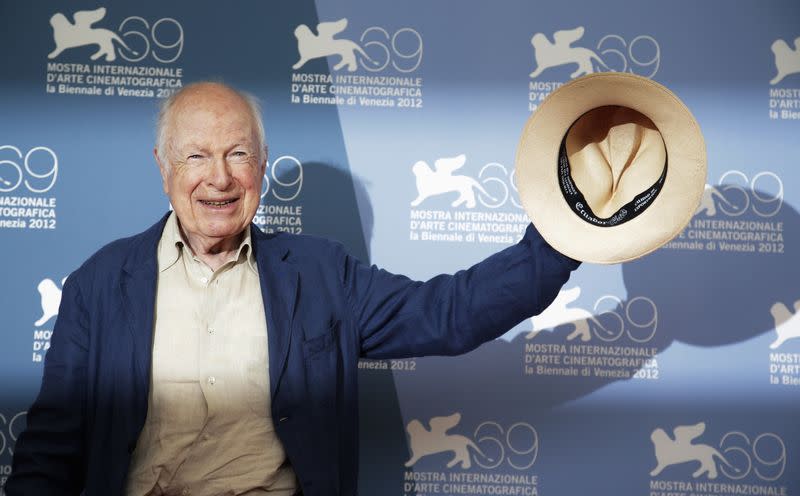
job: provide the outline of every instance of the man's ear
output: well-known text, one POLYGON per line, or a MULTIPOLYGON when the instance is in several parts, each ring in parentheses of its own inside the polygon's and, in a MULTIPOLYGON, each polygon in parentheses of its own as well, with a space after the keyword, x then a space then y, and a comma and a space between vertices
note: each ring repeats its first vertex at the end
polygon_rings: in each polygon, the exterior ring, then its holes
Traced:
POLYGON ((165 193, 169 196, 168 178, 169 174, 165 163, 161 159, 158 152, 158 148, 154 148, 153 151, 156 162, 159 168, 160 173, 162 178, 162 186, 165 193))
POLYGON ((260 170, 262 177, 264 174, 266 169, 266 165, 268 158, 268 146, 264 144, 263 155, 263 159, 261 162, 260 166, 260 170))

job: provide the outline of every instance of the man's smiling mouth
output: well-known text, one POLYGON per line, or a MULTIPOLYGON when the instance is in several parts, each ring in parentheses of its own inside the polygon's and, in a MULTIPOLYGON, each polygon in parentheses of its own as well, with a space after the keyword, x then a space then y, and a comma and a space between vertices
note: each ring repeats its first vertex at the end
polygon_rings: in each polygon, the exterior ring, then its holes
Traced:
POLYGON ((222 207, 237 201, 237 199, 231 199, 227 200, 214 201, 206 200, 198 200, 203 204, 208 206, 217 207, 222 207))

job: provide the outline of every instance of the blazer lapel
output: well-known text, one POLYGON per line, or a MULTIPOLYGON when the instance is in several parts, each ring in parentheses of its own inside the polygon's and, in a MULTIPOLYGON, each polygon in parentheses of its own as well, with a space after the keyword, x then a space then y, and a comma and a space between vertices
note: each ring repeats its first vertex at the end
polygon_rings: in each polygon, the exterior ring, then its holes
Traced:
POLYGON ((146 416, 152 353, 152 343, 157 275, 157 247, 164 225, 169 214, 167 214, 156 224, 145 232, 138 241, 138 245, 133 247, 124 263, 120 285, 120 292, 123 310, 132 339, 133 349, 134 381, 137 412, 142 424, 146 416))
POLYGON ((153 332, 156 283, 156 264, 139 266, 131 272, 126 272, 121 283, 121 292, 125 311, 130 331, 132 335, 136 382, 138 390, 147 389, 148 384, 152 351, 152 338, 153 332))
POLYGON ((289 259, 289 250, 254 227, 251 227, 251 238, 256 241, 254 245, 267 324, 269 359, 270 391, 271 397, 275 397, 285 366, 290 346, 294 316, 298 295, 299 283, 298 285, 299 273, 289 259))

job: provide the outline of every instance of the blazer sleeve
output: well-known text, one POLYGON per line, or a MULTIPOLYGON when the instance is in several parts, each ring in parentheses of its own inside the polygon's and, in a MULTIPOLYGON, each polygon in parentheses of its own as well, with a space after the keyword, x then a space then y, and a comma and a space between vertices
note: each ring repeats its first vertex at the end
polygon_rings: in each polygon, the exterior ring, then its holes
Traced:
POLYGON ((7 496, 26 495, 77 495, 81 493, 84 483, 84 447, 86 383, 87 379, 88 315, 75 276, 70 276, 65 283, 56 323, 51 339, 51 345, 44 362, 44 371, 40 393, 27 413, 27 428, 20 436, 16 443, 10 476, 6 483, 5 489, 7 496))
POLYGON ((518 243, 495 254, 468 269, 460 271, 453 275, 439 275, 426 282, 419 282, 362 264, 352 257, 345 256, 342 277, 360 336, 362 356, 370 358, 404 357, 437 354, 450 355, 464 353, 506 332, 524 319, 542 312, 553 300, 570 275, 580 264, 551 248, 531 224, 523 237, 518 243))

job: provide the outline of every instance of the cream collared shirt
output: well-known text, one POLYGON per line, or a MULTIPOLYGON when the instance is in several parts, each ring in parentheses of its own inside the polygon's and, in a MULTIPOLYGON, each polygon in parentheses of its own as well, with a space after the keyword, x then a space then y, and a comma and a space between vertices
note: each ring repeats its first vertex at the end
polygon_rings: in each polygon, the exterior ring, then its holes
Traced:
POLYGON ((127 496, 188 495, 291 495, 297 491, 296 478, 274 429, 270 411, 267 336, 266 322, 256 263, 253 255, 249 229, 234 256, 215 272, 195 257, 181 235, 175 213, 168 218, 158 246, 158 274, 150 391, 147 418, 132 456, 126 492, 127 496))

